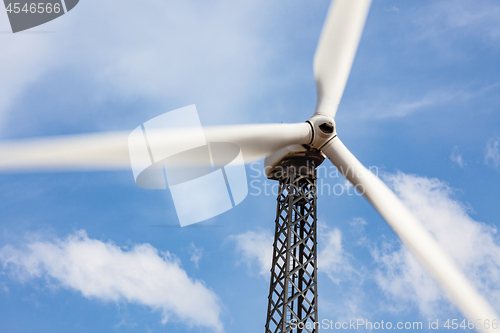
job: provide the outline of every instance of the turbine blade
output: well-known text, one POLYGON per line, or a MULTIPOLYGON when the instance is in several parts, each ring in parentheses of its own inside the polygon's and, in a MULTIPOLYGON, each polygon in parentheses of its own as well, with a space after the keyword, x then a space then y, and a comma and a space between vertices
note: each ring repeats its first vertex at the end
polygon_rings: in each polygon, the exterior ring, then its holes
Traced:
POLYGON ((125 132, 98 133, 24 139, 0 142, 0 171, 12 173, 21 172, 46 171, 111 170, 130 169, 130 160, 128 154, 127 138, 129 133, 125 132))
POLYGON ((326 18, 317 48, 314 60, 314 72, 316 81, 318 98, 315 114, 327 115, 334 117, 343 94, 362 33, 369 10, 371 2, 371 0, 337 0, 332 2, 326 18))
MULTIPOLYGON (((128 151, 145 144, 131 138, 130 132, 105 132, 98 133, 26 139, 0 142, 0 173, 67 171, 104 170, 124 170, 132 168, 128 151)), ((241 148, 245 163, 249 163, 260 159, 285 146, 292 144, 308 144, 311 137, 311 128, 306 122, 296 124, 264 124, 210 127, 204 128, 206 142, 227 142, 236 144, 241 148)), ((194 140, 191 135, 195 129, 185 128, 173 130, 155 130, 147 136, 148 142, 153 142, 163 150, 168 150, 172 146, 175 151, 179 145, 189 146, 189 142, 194 140)))
MULTIPOLYGON (((475 321, 479 319, 498 319, 497 314, 484 298, 479 294, 458 268, 453 261, 442 249, 437 242, 426 229, 393 192, 381 180, 362 165, 337 137, 332 140, 321 150, 343 174, 366 198, 376 209, 415 257, 437 282, 466 318, 475 321)), ((493 330, 490 325, 489 329, 480 329, 481 332, 499 332, 498 328, 493 330)))
POLYGON ((245 163, 251 163, 267 156, 279 149, 292 144, 310 144, 312 137, 312 131, 310 125, 305 123, 285 124, 269 124, 247 125, 224 126, 218 127, 208 127, 204 128, 205 135, 208 142, 229 142, 238 145, 242 150, 245 163))

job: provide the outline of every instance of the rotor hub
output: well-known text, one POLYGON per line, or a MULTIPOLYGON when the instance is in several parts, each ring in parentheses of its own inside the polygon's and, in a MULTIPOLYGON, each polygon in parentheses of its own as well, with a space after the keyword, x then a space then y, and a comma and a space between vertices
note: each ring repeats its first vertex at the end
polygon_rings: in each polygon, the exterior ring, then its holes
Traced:
POLYGON ((311 141, 310 146, 314 148, 319 149, 327 142, 336 135, 336 128, 334 119, 331 117, 323 115, 315 115, 306 122, 311 125, 312 129, 312 137, 311 141))
POLYGON ((311 139, 308 145, 290 145, 276 151, 266 158, 264 162, 265 166, 264 170, 267 178, 271 179, 280 180, 279 172, 287 165, 295 164, 305 170, 310 166, 314 168, 318 166, 324 161, 325 157, 320 150, 329 140, 336 136, 336 132, 335 123, 332 117, 321 115, 315 115, 306 121, 311 127, 311 139))

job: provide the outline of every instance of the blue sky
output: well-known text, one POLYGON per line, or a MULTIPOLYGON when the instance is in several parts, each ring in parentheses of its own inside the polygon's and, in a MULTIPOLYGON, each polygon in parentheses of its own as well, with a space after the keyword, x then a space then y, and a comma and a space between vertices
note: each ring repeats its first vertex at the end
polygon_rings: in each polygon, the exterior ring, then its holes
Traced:
MULTIPOLYGON (((270 245, 274 226, 275 198, 250 188, 249 197, 239 206, 196 227, 180 229, 169 191, 147 191, 136 186, 131 171, 0 175, 0 321, 5 332, 254 332, 264 329, 269 285, 270 245)), ((249 1, 242 3, 226 1, 85 1, 65 16, 23 34, 0 33, 0 138, 7 139, 113 130, 130 130, 161 113, 195 103, 203 125, 289 122, 302 122, 313 114, 316 98, 312 68, 312 59, 329 1, 249 1)), ((498 208, 500 169, 500 6, 496 1, 476 0, 403 2, 374 0, 336 121, 339 137, 365 165, 374 167, 432 233, 491 304, 500 313, 500 250, 498 208)), ((318 208, 320 228, 319 318, 340 321, 362 318, 395 322, 463 319, 401 245, 387 225, 361 196, 348 194, 349 187, 326 160, 329 177, 322 177, 318 208), (335 187, 342 195, 327 192, 335 187)), ((250 181, 263 190, 265 180, 259 172, 262 162, 246 167, 250 181)), ((0 13, 0 31, 10 31, 6 13, 0 13)))

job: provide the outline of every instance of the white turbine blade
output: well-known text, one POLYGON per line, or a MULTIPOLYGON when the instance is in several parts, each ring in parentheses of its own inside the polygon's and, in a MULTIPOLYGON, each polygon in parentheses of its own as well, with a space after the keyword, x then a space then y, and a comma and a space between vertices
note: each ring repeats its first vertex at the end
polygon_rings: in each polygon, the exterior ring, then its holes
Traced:
POLYGON ((315 114, 329 115, 334 118, 344 91, 363 30, 370 6, 372 0, 335 0, 330 6, 323 28, 317 48, 314 60, 314 72, 316 80, 318 99, 315 114))
POLYGON ((240 125, 220 127, 205 127, 204 130, 206 138, 208 142, 230 142, 238 145, 242 150, 245 163, 250 163, 265 157, 277 150, 286 146, 294 144, 310 144, 312 137, 312 131, 309 123, 298 123, 294 124, 273 124, 251 125, 240 125))
MULTIPOLYGON (((0 142, 0 172, 29 172, 99 170, 123 170, 131 168, 129 152, 135 145, 139 146, 142 143, 129 140, 130 132, 105 132, 100 133, 27 139, 0 142)), ((223 142, 236 143, 241 149, 246 164, 264 157, 278 149, 291 144, 309 144, 311 133, 310 127, 306 122, 296 124, 273 124, 208 127, 204 128, 206 142, 223 142)), ((167 148, 192 140, 193 129, 186 128, 171 130, 154 130, 147 138, 152 141, 159 142, 167 148)))
MULTIPOLYGON (((417 259, 438 283, 448 296, 456 305, 463 315, 474 322, 478 319, 498 320, 497 314, 488 303, 475 289, 458 268, 453 261, 441 248, 437 242, 426 229, 393 192, 381 180, 362 165, 337 137, 336 137, 321 150, 343 174, 367 199, 376 209, 417 259)), ((499 328, 493 329, 490 324, 490 329, 480 329, 481 332, 499 332, 499 328)))
POLYGON ((109 132, 64 136, 34 138, 0 142, 0 171, 9 172, 83 170, 101 170, 130 169, 130 162, 127 143, 128 132, 109 132))

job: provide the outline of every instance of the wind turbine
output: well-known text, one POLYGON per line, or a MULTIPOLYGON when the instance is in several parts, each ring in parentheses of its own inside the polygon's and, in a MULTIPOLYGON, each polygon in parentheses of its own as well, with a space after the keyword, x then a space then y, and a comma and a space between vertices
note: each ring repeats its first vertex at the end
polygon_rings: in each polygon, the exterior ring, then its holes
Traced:
MULTIPOLYGON (((304 123, 226 126, 204 128, 207 142, 229 142, 240 146, 246 164, 265 157, 267 176, 279 180, 282 187, 280 194, 290 194, 290 187, 284 188, 298 178, 305 182, 315 180, 314 168, 327 157, 349 181, 358 189, 380 214, 414 256, 436 281, 465 317, 472 320, 483 319, 498 320, 497 313, 475 289, 426 229, 401 201, 381 180, 362 165, 340 140, 334 120, 350 71, 370 6, 371 0, 336 0, 330 6, 314 59, 314 67, 318 96, 316 109, 312 117, 304 123), (300 166, 305 166, 305 179, 300 171, 300 166), (293 168, 299 171, 290 177, 293 168), (278 170, 285 174, 279 175, 278 170)), ((0 168, 3 172, 103 170, 130 169, 128 138, 130 132, 108 132, 80 135, 12 141, 0 143, 0 168)), ((299 207, 304 209, 301 214, 315 219, 315 194, 306 183, 301 195, 313 195, 305 201, 289 203, 287 209, 292 212, 299 207)), ((170 133, 155 133, 165 147, 174 146, 181 142, 188 142, 193 139, 187 123, 185 131, 177 131, 173 138, 170 133)), ((281 320, 276 323, 276 332, 292 330, 286 321, 293 318, 286 315, 284 311, 278 311, 281 320)), ((282 267, 290 279, 301 272, 290 268, 287 261, 282 267)), ((292 246, 306 243, 299 241, 294 243, 290 240, 285 245, 290 253, 292 246)), ((482 332, 500 332, 491 327, 479 329, 482 332)), ((312 304, 313 309, 306 314, 317 313, 317 305, 312 304)), ((282 210, 278 207, 278 219, 282 210)), ((300 229, 305 233, 312 230, 300 229)), ((281 286, 286 293, 287 286, 281 286)), ((295 312, 295 319, 301 317, 295 312)))

